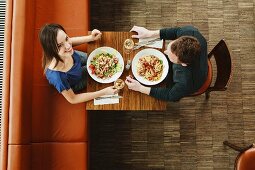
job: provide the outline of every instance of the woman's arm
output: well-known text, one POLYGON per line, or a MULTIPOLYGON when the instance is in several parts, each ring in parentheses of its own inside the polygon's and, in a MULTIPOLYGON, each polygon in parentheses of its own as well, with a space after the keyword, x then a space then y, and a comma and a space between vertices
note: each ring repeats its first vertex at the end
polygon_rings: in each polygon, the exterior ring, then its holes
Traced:
POLYGON ((91 35, 86 36, 74 37, 70 38, 72 42, 72 45, 75 46, 83 44, 88 42, 93 41, 91 35))
POLYGON ((98 91, 85 93, 75 94, 72 89, 61 91, 62 95, 66 98, 66 100, 72 104, 82 103, 93 99, 100 96, 104 95, 108 95, 115 94, 119 91, 112 86, 109 87, 108 87, 98 91))
POLYGON ((97 39, 101 38, 102 33, 98 30, 96 29, 95 29, 90 33, 92 34, 87 36, 71 37, 70 39, 72 43, 73 47, 74 46, 80 45, 91 41, 99 40, 97 39))

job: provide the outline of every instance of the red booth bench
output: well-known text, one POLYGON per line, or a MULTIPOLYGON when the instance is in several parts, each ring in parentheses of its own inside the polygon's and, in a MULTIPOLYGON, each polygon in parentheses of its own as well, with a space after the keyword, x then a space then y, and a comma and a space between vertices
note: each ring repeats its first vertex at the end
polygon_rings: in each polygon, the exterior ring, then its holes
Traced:
MULTIPOLYGON (((42 50, 39 43, 38 37, 38 33, 41 27, 46 23, 58 23, 64 26, 69 36, 73 36, 86 35, 89 27, 89 4, 88 0, 80 0, 76 1, 64 0, 23 0, 25 1, 9 0, 7 4, 5 35, 4 68, 3 95, 2 130, 1 140, 2 144, 1 151, 0 170, 7 170, 84 170, 88 169, 88 146, 87 123, 87 115, 85 103, 73 105, 67 102, 65 98, 49 85, 45 77, 41 66, 42 50)), ((86 51, 86 45, 78 47, 79 50, 86 51)))

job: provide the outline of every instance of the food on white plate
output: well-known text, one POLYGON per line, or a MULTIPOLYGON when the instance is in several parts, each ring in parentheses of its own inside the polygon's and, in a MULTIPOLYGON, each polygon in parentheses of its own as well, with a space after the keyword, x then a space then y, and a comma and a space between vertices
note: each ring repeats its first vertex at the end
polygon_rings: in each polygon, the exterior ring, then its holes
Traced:
POLYGON ((139 58, 137 65, 137 72, 139 76, 141 76, 150 81, 156 81, 160 79, 162 75, 163 71, 163 61, 161 60, 157 57, 153 55, 150 55, 146 56, 139 58))
POLYGON ((106 52, 102 52, 94 56, 90 63, 89 68, 90 69, 92 74, 96 75, 98 78, 103 79, 107 79, 112 77, 113 75, 122 70, 122 66, 120 65, 119 60, 115 55, 106 52))

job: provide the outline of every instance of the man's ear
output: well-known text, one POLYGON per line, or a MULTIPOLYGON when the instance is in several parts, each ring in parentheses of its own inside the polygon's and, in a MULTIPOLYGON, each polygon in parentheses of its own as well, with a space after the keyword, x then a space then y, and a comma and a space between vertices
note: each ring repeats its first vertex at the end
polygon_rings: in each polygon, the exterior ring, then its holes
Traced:
POLYGON ((187 66, 187 64, 183 63, 180 64, 185 67, 187 66))

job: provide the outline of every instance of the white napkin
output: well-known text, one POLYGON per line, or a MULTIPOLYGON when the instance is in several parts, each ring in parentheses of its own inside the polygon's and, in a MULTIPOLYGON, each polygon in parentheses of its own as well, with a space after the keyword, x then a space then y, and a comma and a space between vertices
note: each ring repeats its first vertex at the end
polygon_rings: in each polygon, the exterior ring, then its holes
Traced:
MULTIPOLYGON (((162 49, 163 45, 163 39, 161 40, 155 41, 155 42, 149 45, 145 45, 146 47, 157 48, 162 49)), ((139 42, 148 41, 155 39, 156 38, 146 38, 142 39, 139 39, 139 42)))
MULTIPOLYGON (((111 104, 115 104, 119 103, 119 98, 104 98, 106 99, 102 99, 98 100, 94 99, 94 105, 98 105, 111 104)), ((107 97, 114 96, 118 96, 118 94, 114 94, 116 95, 104 95, 99 97, 107 97)))

